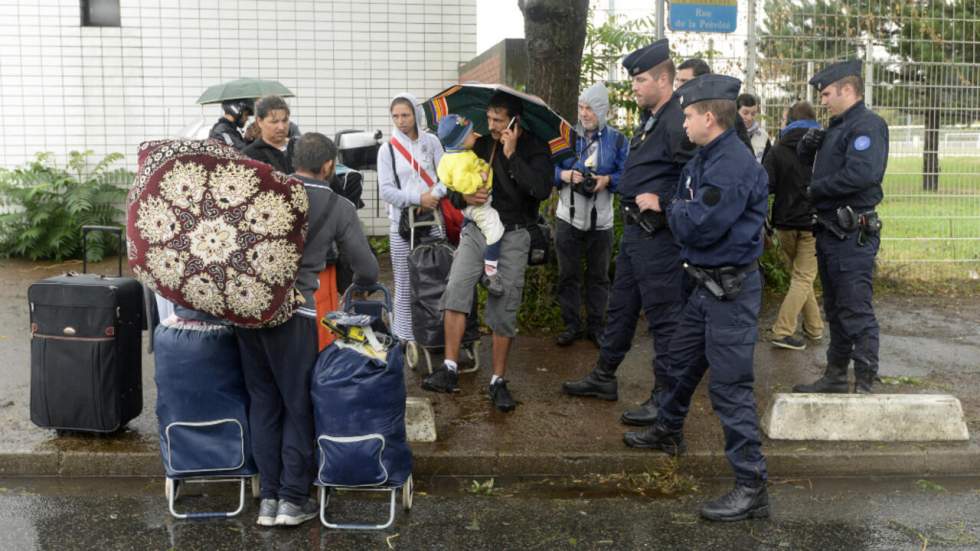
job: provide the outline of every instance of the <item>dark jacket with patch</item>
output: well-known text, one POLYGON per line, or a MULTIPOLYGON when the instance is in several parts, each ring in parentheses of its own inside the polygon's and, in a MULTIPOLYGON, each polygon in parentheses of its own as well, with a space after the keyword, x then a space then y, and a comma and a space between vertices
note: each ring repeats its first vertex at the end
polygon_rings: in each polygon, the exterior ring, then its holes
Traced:
POLYGON ((624 171, 619 182, 617 191, 624 200, 631 200, 643 193, 657 193, 662 204, 669 203, 677 188, 677 184, 682 168, 693 156, 696 146, 688 140, 683 124, 684 117, 677 97, 673 96, 657 113, 651 115, 647 110, 631 140, 629 152, 624 171))
POLYGON ((809 129, 806 128, 794 128, 783 134, 762 161, 767 173, 769 182, 769 193, 775 195, 771 213, 772 226, 779 229, 802 230, 812 230, 814 209, 806 196, 805 191, 811 180, 810 167, 801 161, 796 151, 799 142, 809 129))
POLYGON ((883 199, 882 182, 887 164, 889 144, 889 130, 885 121, 866 107, 862 100, 842 114, 832 118, 814 164, 810 188, 810 197, 817 211, 827 213, 846 205, 859 212, 874 208, 883 199))
POLYGON ((704 267, 741 266, 749 264, 761 256, 763 247, 762 229, 768 206, 768 189, 766 172, 740 140, 733 128, 726 131, 710 143, 700 148, 695 156, 684 168, 675 198, 668 208, 669 224, 677 241, 681 246, 681 257, 694 265, 704 267))

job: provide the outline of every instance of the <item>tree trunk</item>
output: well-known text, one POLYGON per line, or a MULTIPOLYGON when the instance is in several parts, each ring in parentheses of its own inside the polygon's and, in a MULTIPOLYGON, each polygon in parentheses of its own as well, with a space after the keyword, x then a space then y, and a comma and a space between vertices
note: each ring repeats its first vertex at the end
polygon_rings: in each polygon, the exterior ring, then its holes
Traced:
POLYGON ((572 122, 576 119, 580 68, 586 33, 589 0, 518 0, 525 22, 525 38, 528 55, 528 92, 539 96, 563 117, 572 122))
POLYGON ((924 140, 923 159, 923 174, 922 185, 924 191, 934 192, 939 190, 939 175, 940 171, 939 156, 939 142, 940 114, 938 108, 934 108, 925 110, 924 140))

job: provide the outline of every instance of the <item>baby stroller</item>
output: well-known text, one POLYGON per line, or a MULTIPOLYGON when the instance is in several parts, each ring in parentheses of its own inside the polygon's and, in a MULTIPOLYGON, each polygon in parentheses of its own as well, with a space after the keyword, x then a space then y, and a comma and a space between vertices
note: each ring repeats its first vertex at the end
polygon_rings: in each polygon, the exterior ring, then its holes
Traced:
POLYGON ((412 454, 407 442, 405 423, 406 392, 403 369, 403 351, 389 332, 392 309, 390 295, 383 286, 377 285, 367 291, 383 293, 383 302, 368 300, 352 300, 352 285, 342 297, 343 310, 329 313, 320 321, 337 336, 336 340, 319 355, 312 377, 311 386, 316 435, 317 475, 314 483, 319 489, 321 523, 328 528, 375 530, 391 527, 395 517, 397 491, 401 489, 402 505, 406 511, 411 510, 413 494, 412 454), (328 521, 326 513, 331 489, 390 492, 388 520, 382 524, 344 524, 328 521))
POLYGON ((161 455, 166 474, 165 493, 171 514, 178 519, 229 518, 240 514, 245 506, 246 483, 250 482, 252 497, 259 497, 259 482, 256 467, 252 458, 248 417, 249 400, 241 369, 237 342, 231 327, 186 319, 174 315, 161 322, 154 331, 155 379, 158 391, 157 409, 161 455), (232 512, 177 512, 175 506, 182 483, 238 482, 239 486, 239 507, 232 512))
MULTIPOLYGON (((454 249, 446 239, 427 235, 416 237, 416 231, 425 228, 444 228, 441 215, 437 210, 432 218, 417 219, 413 210, 409 208, 411 234, 410 239, 411 252, 408 259, 411 289, 412 327, 415 340, 406 344, 406 362, 410 368, 415 369, 424 357, 426 372, 431 374, 434 367, 433 354, 441 352, 445 344, 443 316, 439 307, 441 298, 446 288, 453 257, 454 249)), ((480 338, 476 291, 474 290, 473 307, 468 317, 461 348, 462 358, 468 367, 461 367, 460 372, 473 372, 479 370, 479 342, 480 338)))

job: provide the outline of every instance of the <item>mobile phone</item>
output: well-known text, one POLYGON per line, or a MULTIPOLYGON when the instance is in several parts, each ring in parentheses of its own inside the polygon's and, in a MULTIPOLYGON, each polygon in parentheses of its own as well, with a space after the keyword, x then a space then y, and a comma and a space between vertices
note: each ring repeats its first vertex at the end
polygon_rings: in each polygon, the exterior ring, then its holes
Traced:
POLYGON ((506 128, 508 130, 512 129, 514 127, 515 123, 517 120, 517 116, 513 116, 506 128))

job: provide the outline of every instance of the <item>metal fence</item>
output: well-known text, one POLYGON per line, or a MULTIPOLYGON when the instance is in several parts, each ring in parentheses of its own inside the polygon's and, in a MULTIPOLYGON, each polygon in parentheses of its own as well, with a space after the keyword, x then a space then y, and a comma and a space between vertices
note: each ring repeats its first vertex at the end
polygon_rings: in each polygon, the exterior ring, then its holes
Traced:
MULTIPOLYGON (((890 123, 890 158, 884 184, 885 198, 879 209, 885 224, 879 256, 879 272, 897 277, 929 279, 978 279, 980 270, 980 38, 978 34, 978 0, 740 0, 738 31, 727 35, 666 31, 674 49, 684 57, 700 56, 709 60, 714 71, 744 78, 747 89, 761 98, 765 123, 771 136, 777 136, 784 110, 795 101, 806 100, 817 106, 820 100, 806 81, 827 63, 856 57, 865 61, 866 102, 890 123)), ((824 123, 827 112, 818 108, 824 123)))

